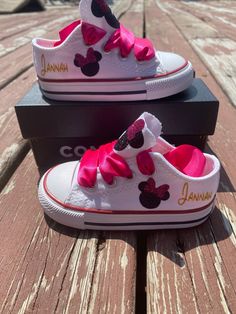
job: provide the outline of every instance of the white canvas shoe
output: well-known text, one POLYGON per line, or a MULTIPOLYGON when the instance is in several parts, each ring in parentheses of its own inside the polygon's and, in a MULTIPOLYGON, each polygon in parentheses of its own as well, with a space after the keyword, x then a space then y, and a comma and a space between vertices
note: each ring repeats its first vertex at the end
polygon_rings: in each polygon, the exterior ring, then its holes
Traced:
POLYGON ((51 169, 42 177, 39 187, 39 200, 47 215, 61 224, 81 229, 91 229, 120 230, 178 228, 192 227, 206 221, 214 207, 214 200, 218 188, 220 164, 215 156, 203 153, 198 149, 190 145, 182 145, 176 148, 160 137, 161 129, 161 124, 157 118, 148 113, 143 113, 122 135, 118 140, 102 146, 96 150, 88 150, 83 157, 80 162, 70 162, 59 165, 51 169))
POLYGON ((50 40, 39 38, 33 40, 33 48, 34 62, 39 84, 43 94, 49 98, 58 100, 115 101, 150 100, 169 96, 181 92, 191 84, 193 77, 193 70, 190 62, 178 55, 173 53, 157 51, 148 39, 138 38, 117 21, 110 9, 103 0, 81 0, 79 5, 81 19, 70 24, 59 32, 60 40, 50 40))

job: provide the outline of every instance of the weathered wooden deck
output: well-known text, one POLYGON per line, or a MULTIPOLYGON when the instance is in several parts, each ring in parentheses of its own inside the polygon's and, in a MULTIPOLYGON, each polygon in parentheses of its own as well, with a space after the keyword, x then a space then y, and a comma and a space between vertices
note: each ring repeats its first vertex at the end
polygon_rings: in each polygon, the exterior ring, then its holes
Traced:
POLYGON ((77 8, 52 8, 44 12, 0 16, 0 136, 0 187, 2 191, 0 197, 0 312, 5 313, 191 313, 236 313, 236 171, 235 167, 236 141, 236 1, 212 1, 186 2, 170 0, 121 0, 115 2, 114 9, 126 26, 132 28, 137 35, 151 38, 159 49, 178 52, 192 61, 198 77, 203 78, 220 101, 220 108, 215 135, 209 138, 207 149, 219 157, 222 164, 221 180, 215 210, 208 221, 199 227, 187 230, 181 230, 146 232, 91 232, 74 230, 57 224, 45 217, 37 199, 37 184, 39 176, 29 145, 21 137, 13 107, 29 89, 36 80, 32 62, 31 47, 31 39, 36 36, 54 37, 59 29, 77 16, 77 8))

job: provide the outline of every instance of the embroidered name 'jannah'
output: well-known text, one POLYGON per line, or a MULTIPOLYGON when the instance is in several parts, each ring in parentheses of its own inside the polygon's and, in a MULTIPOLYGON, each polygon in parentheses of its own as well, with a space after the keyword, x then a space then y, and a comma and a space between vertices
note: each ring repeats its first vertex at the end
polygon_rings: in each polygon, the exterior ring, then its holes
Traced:
POLYGON ((181 196, 178 200, 178 204, 180 205, 184 205, 187 202, 194 201, 198 202, 199 201, 203 201, 210 200, 212 197, 212 192, 208 192, 196 193, 189 191, 189 186, 187 182, 185 182, 183 186, 181 196))
POLYGON ((46 60, 44 54, 42 54, 41 59, 41 64, 42 68, 41 71, 41 75, 44 76, 49 72, 68 72, 68 65, 64 63, 46 63, 46 60))

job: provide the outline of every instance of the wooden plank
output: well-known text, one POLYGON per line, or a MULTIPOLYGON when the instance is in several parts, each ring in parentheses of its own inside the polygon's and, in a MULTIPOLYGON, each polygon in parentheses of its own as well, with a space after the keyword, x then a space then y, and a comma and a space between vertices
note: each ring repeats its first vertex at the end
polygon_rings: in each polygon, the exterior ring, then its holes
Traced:
POLYGON ((2 74, 0 78, 0 90, 2 89, 14 80, 18 78, 21 74, 25 72, 30 68, 31 68, 33 64, 32 53, 32 48, 30 44, 28 44, 22 47, 21 47, 15 51, 2 57, 1 60, 0 66, 0 70, 2 74))
MULTIPOLYGON (((134 313, 135 295, 136 234, 127 232, 115 233, 79 232, 56 224, 49 220, 45 223, 36 195, 36 185, 38 177, 33 159, 30 153, 19 167, 0 196, 0 233, 5 242, 0 251, 0 264, 4 272, 0 274, 1 286, 0 290, 1 300, 1 311, 22 313, 29 312, 59 312, 80 313, 89 312, 95 308, 99 312, 103 312, 107 308, 114 309, 113 313, 134 313), (111 281, 111 276, 118 279, 111 281), (1 224, 7 226, 6 231, 1 224), (100 267, 104 267, 104 272, 101 271, 100 267), (18 239, 15 239, 15 231, 18 239), (116 283, 120 280, 120 285, 116 283)), ((17 133, 6 137, 5 145, 12 144, 19 135, 14 113, 11 106, 16 102, 29 87, 35 79, 34 70, 31 68, 5 87, 0 93, 4 100, 1 108, 2 126, 3 137, 10 130, 17 133)))
POLYGON ((182 26, 185 22, 181 21, 176 27, 177 19, 172 17, 178 14, 172 11, 172 5, 177 2, 156 0, 157 8, 152 1, 148 1, 145 7, 146 12, 146 31, 147 37, 155 38, 159 49, 177 52, 191 60, 198 75, 204 79, 221 102, 216 132, 209 140, 209 146, 219 157, 223 166, 219 192, 217 196, 217 206, 211 218, 203 225, 193 229, 186 230, 153 232, 148 236, 147 245, 148 250, 147 263, 147 304, 148 312, 162 312, 165 307, 167 312, 187 312, 191 311, 203 313, 208 312, 215 313, 226 312, 234 312, 236 308, 236 277, 235 267, 236 257, 235 249, 236 239, 236 203, 235 198, 236 174, 234 170, 234 156, 236 152, 235 142, 236 120, 236 113, 228 99, 207 69, 202 61, 193 49, 188 38, 196 38, 196 31, 189 32, 187 37, 182 26), (181 258, 182 264, 177 261, 181 258))
POLYGON ((133 1, 125 15, 121 17, 121 23, 125 25, 126 28, 132 30, 133 33, 134 31, 135 36, 139 37, 143 37, 143 16, 144 0, 135 0, 137 1, 133 1))
POLYGON ((0 135, 1 139, 0 144, 0 190, 1 190, 16 168, 17 166, 22 160, 28 151, 29 147, 27 141, 23 140, 20 132, 17 120, 14 109, 14 106, 18 101, 27 91, 32 85, 36 79, 33 68, 32 68, 23 74, 16 80, 0 91, 1 102, 0 113, 0 135))
MULTIPOLYGON (((96 263, 96 269, 94 272, 92 285, 90 289, 90 295, 89 306, 87 305, 89 313, 134 313, 135 311, 136 262, 136 238, 135 233, 123 232, 104 232, 100 238, 97 250, 96 263)), ((77 308, 77 304, 78 300, 75 295, 68 308, 69 313, 77 308)))
MULTIPOLYGON (((22 32, 20 34, 16 34, 12 36, 1 41, 0 48, 0 57, 1 57, 31 42, 32 39, 36 37, 43 37, 48 32, 56 29, 58 24, 67 23, 75 18, 72 14, 73 14, 71 9, 68 13, 62 16, 61 17, 58 13, 58 16, 53 18, 53 19, 49 17, 47 23, 40 24, 40 28, 38 25, 32 28, 22 32)), ((74 13, 77 18, 77 15, 75 11, 74 13)), ((59 28, 58 31, 60 30, 59 28)))
MULTIPOLYGON (((2 40, 3 38, 11 36, 11 35, 20 31, 28 28, 36 24, 37 22, 37 17, 38 13, 27 13, 17 13, 19 14, 4 15, 0 15, 1 30, 0 31, 0 39, 2 40), (35 21, 36 18, 36 23, 35 21)), ((48 15, 48 11, 43 11, 41 16, 43 16, 47 13, 48 15)))
POLYGON ((229 260, 222 256, 222 251, 218 248, 221 241, 223 246, 227 245, 230 250, 228 253, 232 251, 231 262, 235 263, 236 257, 235 250, 235 246, 232 246, 228 238, 233 233, 226 228, 222 228, 223 220, 227 221, 225 216, 217 208, 210 219, 200 227, 185 230, 173 231, 161 231, 151 235, 148 242, 148 255, 147 259, 148 279, 148 285, 150 292, 148 296, 149 313, 165 312, 172 313, 170 312, 187 313, 191 312, 198 313, 227 313, 234 312, 236 308, 234 280, 235 273, 229 270, 225 262, 229 260), (215 239, 215 233, 221 236, 215 239))
POLYGON ((192 285, 191 277, 188 270, 185 257, 177 240, 178 236, 177 231, 173 230, 169 230, 168 232, 162 231, 151 233, 148 237, 148 243, 147 248, 148 252, 147 257, 147 313, 198 313, 199 311, 194 289, 192 285))
MULTIPOLYGON (((29 69, 33 64, 32 52, 32 48, 31 43, 28 43, 9 53, 4 55, 1 59, 0 70, 2 74, 0 80, 0 89, 7 85, 25 71, 29 69)), ((54 29, 45 32, 45 36, 48 38, 57 38, 58 34, 58 30, 65 26, 65 21, 63 20, 62 22, 58 21, 58 23, 54 25, 54 29)), ((68 20, 71 20, 71 14, 67 16, 68 20)), ((46 19, 50 20, 55 17, 51 16, 46 19)), ((58 10, 57 13, 58 16, 58 10)))
POLYGON ((218 30, 221 37, 228 37, 234 41, 236 38, 236 31, 235 33, 236 25, 236 19, 235 15, 236 9, 233 5, 234 1, 229 1, 231 7, 225 13, 224 7, 222 11, 223 5, 227 5, 228 2, 223 4, 221 1, 221 8, 216 10, 217 9, 208 2, 207 3, 193 2, 192 3, 186 2, 179 2, 175 5, 183 12, 185 11, 205 22, 209 25, 218 30))
POLYGON ((1 268, 0 277, 1 284, 0 291, 1 299, 0 312, 5 313, 55 313, 107 313, 106 309, 111 309, 112 313, 134 313, 134 305, 136 253, 136 240, 134 232, 92 232, 80 231, 57 224, 48 218, 44 219, 43 213, 37 198, 37 182, 39 178, 31 152, 19 167, 0 196, 0 235, 2 242, 0 249, 0 264, 1 268))
POLYGON ((226 38, 206 38, 202 39, 200 38, 191 40, 191 44, 210 70, 219 84, 228 96, 235 107, 236 105, 236 42, 230 39, 226 38))
POLYGON ((183 10, 176 8, 175 4, 171 1, 165 2, 165 3, 160 0, 156 0, 169 12, 171 12, 171 18, 187 39, 194 49, 205 63, 216 79, 222 88, 226 93, 232 102, 236 107, 236 51, 235 53, 236 44, 233 40, 226 38, 215 38, 221 36, 219 31, 213 28, 191 14, 183 11, 183 10), (193 26, 192 28, 189 21, 194 20, 193 26))
POLYGON ((183 28, 190 29, 188 30, 190 31, 185 34, 188 39, 189 34, 191 34, 191 38, 211 37, 217 37, 219 36, 219 32, 214 28, 210 26, 205 22, 201 21, 203 23, 199 23, 199 19, 191 14, 187 12, 183 12, 176 4, 178 2, 174 1, 167 1, 165 2, 161 0, 155 0, 156 3, 161 10, 170 16, 171 20, 173 16, 173 19, 178 15, 180 27, 183 28))
MULTIPOLYGON (((44 24, 51 21, 52 19, 57 18, 60 16, 59 12, 61 12, 57 9, 53 9, 49 10, 35 13, 20 13, 12 15, 7 15, 8 18, 4 18, 7 16, 5 15, 0 15, 1 30, 0 31, 0 40, 3 40, 12 36, 17 35, 20 37, 20 33, 25 31, 29 31, 31 28, 35 27, 39 27, 44 24)), ((74 10, 66 8, 64 11, 64 14, 73 14, 74 10)))
POLYGON ((117 18, 120 19, 123 14, 127 14, 127 12, 132 5, 135 1, 136 0, 129 0, 123 1, 125 0, 118 0, 120 1, 116 1, 109 3, 109 5, 117 18))
MULTIPOLYGON (((2 74, 0 82, 1 89, 8 84, 14 79, 18 77, 18 79, 11 84, 7 86, 4 90, 0 91, 1 98, 0 119, 0 132, 1 136, 0 149, 0 190, 1 190, 29 149, 28 143, 22 139, 19 129, 14 110, 14 106, 17 102, 27 91, 35 81, 35 74, 33 69, 24 73, 28 69, 32 66, 32 49, 30 44, 28 44, 5 56, 1 60, 0 70, 2 74)), ((46 14, 42 13, 43 17, 40 19, 41 14, 35 18, 35 13, 28 14, 28 20, 35 19, 38 24, 47 22, 59 15, 59 10, 52 10, 51 13, 46 14)), ((60 24, 54 24, 55 28, 61 27, 63 25, 64 21, 60 24)), ((55 33, 55 29, 48 33, 49 36, 55 33)), ((71 19, 71 14, 67 16, 68 20, 71 19)), ((24 23, 24 19, 22 19, 21 23, 24 23)))

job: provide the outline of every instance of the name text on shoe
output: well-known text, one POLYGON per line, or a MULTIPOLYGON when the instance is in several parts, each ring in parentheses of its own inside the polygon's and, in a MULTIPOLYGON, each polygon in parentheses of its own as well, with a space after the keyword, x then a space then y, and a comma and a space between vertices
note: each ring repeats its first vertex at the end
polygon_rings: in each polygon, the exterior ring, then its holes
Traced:
POLYGON ((187 182, 185 182, 182 189, 181 196, 178 200, 178 204, 182 206, 183 205, 187 202, 194 201, 198 202, 199 201, 203 201, 210 200, 212 197, 212 192, 206 192, 196 193, 189 191, 189 186, 187 182))
POLYGON ((41 59, 41 64, 42 68, 41 71, 41 75, 44 76, 49 72, 68 72, 68 65, 64 63, 47 63, 45 58, 44 54, 42 54, 41 59))

